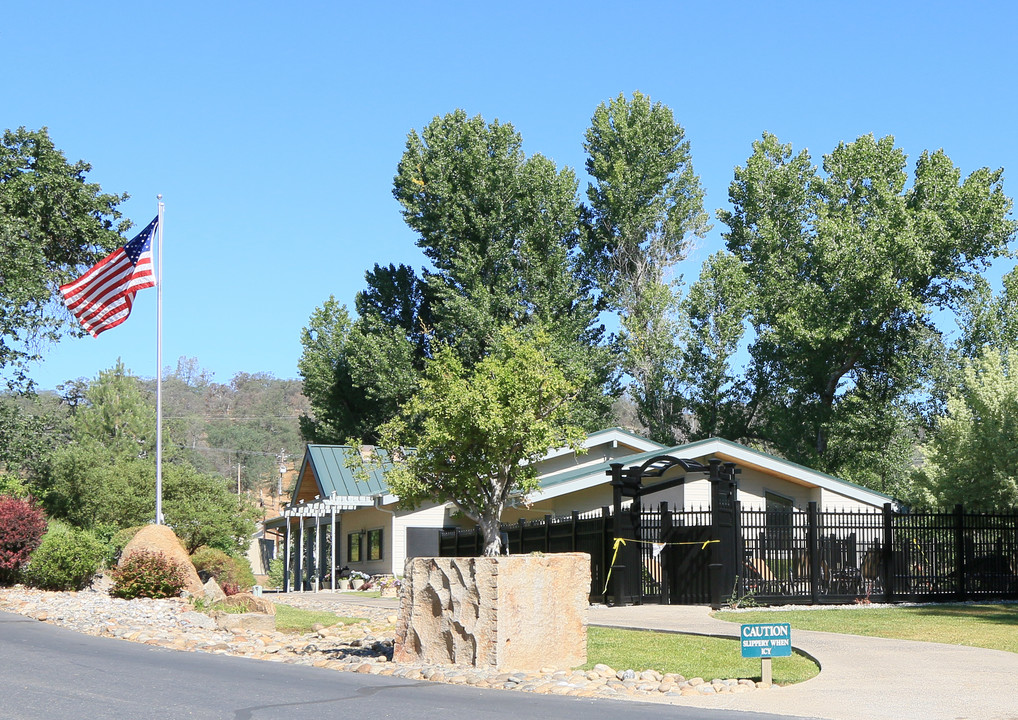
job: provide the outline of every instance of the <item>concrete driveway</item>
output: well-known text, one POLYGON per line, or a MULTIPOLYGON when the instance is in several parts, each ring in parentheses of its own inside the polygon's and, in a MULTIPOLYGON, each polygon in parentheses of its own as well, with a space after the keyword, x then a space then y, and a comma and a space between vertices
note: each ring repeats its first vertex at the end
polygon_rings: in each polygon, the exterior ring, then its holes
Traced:
MULTIPOLYGON (((1018 654, 960 646, 793 630, 793 645, 818 661, 822 670, 816 678, 796 685, 752 694, 711 696, 696 701, 711 707, 745 710, 837 720, 1018 720, 1018 654)), ((691 606, 644 605, 621 607, 592 606, 588 621, 592 625, 669 631, 738 638, 739 625, 711 618, 707 607, 691 606)))

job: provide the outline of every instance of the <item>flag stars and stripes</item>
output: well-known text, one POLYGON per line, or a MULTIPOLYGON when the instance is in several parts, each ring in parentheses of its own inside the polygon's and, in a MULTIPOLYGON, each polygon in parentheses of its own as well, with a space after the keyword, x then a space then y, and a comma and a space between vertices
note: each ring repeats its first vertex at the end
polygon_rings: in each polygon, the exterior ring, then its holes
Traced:
POLYGON ((152 258, 152 239, 158 227, 158 216, 142 230, 135 238, 103 259, 76 280, 61 286, 60 291, 69 310, 79 322, 93 337, 124 322, 130 314, 135 295, 138 290, 156 286, 152 258))

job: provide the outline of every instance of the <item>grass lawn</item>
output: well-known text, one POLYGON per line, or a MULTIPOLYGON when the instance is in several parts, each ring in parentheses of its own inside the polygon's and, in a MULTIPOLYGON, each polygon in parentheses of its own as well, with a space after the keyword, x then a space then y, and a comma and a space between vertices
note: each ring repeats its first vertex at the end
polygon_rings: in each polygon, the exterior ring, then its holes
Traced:
POLYGON ((1018 605, 990 604, 961 604, 912 607, 813 610, 770 612, 717 612, 714 617, 735 623, 786 622, 796 629, 972 646, 1018 653, 1018 605))
MULTIPOLYGON (((740 641, 732 639, 596 627, 588 627, 588 663, 583 668, 588 669, 601 662, 617 670, 632 669, 638 671, 653 669, 665 673, 680 673, 688 678, 701 677, 706 680, 736 678, 761 679, 761 660, 742 659, 740 641)), ((818 668, 812 661, 794 653, 790 658, 776 658, 772 660, 773 682, 783 685, 808 680, 818 674, 818 668)))
POLYGON ((303 633, 310 632, 314 624, 320 624, 324 626, 332 626, 339 622, 352 623, 363 621, 364 618, 347 617, 339 616, 331 612, 317 611, 310 611, 296 608, 283 604, 276 604, 276 624, 277 630, 287 632, 298 632, 303 633))

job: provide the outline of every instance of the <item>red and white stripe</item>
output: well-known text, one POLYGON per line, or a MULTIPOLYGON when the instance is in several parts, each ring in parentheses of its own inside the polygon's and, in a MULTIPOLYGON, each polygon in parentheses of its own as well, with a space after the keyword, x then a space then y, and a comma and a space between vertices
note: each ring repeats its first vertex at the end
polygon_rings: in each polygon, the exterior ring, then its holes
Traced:
POLYGON ((124 322, 130 314, 136 291, 156 286, 151 249, 141 254, 137 264, 133 264, 122 246, 109 255, 76 280, 61 286, 60 291, 69 310, 93 337, 124 322))

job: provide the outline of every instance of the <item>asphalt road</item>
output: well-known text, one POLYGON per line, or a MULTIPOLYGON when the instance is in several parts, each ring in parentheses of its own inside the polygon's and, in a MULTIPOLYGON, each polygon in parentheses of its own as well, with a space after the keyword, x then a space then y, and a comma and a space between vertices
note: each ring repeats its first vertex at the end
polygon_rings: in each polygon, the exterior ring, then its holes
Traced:
POLYGON ((680 720, 769 720, 784 716, 661 704, 585 699, 491 690, 405 680, 208 654, 181 652, 112 639, 87 636, 10 613, 0 612, 0 720, 71 718, 143 720, 190 718, 278 719, 338 716, 442 720, 520 720, 524 718, 560 718, 564 720, 589 720, 590 716, 680 720))

